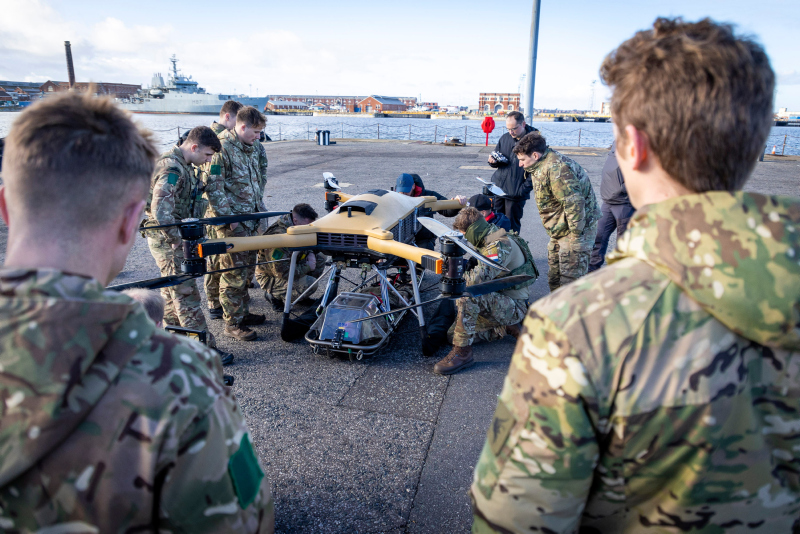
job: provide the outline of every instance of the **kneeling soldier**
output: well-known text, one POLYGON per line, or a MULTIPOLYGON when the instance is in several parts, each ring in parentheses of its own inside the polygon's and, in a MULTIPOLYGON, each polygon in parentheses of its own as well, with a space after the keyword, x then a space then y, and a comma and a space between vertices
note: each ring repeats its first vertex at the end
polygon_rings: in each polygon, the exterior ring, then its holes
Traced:
MULTIPOLYGON (((271 301, 273 308, 277 311, 283 311, 287 288, 290 266, 290 261, 283 261, 256 267, 256 278, 261 288, 265 290, 265 299, 271 301)), ((296 266, 292 298, 299 296, 323 273, 326 256, 309 251, 301 254, 296 266)), ((310 224, 316 220, 318 216, 316 212, 310 205, 303 203, 295 206, 290 214, 282 216, 268 228, 264 235, 276 235, 285 234, 290 226, 310 224)), ((285 259, 291 259, 291 252, 284 248, 260 250, 258 254, 258 262, 285 259)))
POLYGON ((477 297, 462 297, 456 301, 457 316, 453 328, 453 347, 449 354, 434 366, 434 372, 441 374, 452 374, 473 364, 472 345, 477 335, 481 340, 499 339, 507 333, 516 338, 520 331, 519 324, 525 316, 528 304, 529 292, 527 287, 533 283, 538 275, 526 242, 515 233, 509 233, 487 222, 482 214, 473 207, 465 207, 456 218, 453 228, 464 233, 467 240, 476 248, 479 253, 509 269, 507 273, 480 263, 463 275, 468 286, 511 275, 530 274, 534 276, 532 280, 506 290, 477 297))

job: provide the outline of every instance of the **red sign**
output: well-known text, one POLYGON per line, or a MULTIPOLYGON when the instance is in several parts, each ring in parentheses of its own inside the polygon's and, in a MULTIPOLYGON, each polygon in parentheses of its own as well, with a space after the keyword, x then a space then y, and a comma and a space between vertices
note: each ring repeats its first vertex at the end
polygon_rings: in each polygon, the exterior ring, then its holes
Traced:
POLYGON ((481 124, 481 129, 482 127, 483 132, 489 134, 494 130, 495 126, 495 122, 492 117, 486 116, 483 120, 481 124))

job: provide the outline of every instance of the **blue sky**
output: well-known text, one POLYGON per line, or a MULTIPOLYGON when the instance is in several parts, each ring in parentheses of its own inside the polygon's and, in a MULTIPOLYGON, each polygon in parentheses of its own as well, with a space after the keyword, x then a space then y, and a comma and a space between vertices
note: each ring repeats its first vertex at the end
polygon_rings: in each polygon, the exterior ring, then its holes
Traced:
MULTIPOLYGON (((501 2, 455 1, 386 3, 355 1, 293 3, 189 0, 136 3, 111 0, 0 0, 0 79, 39 81, 66 79, 63 40, 72 41, 78 79, 148 84, 153 72, 167 72, 169 55, 176 54, 185 73, 194 75, 208 91, 267 94, 381 94, 420 97, 443 104, 476 105, 479 92, 516 92, 526 71, 532 2, 527 0, 501 2)), ((610 2, 542 0, 535 107, 588 108, 592 99, 591 84, 605 55, 637 30, 649 27, 657 16, 682 16, 689 21, 707 16, 736 24, 740 31, 755 35, 765 47, 780 81, 774 105, 800 111, 800 0, 768 0, 759 4, 741 0, 625 0, 610 2)), ((608 90, 598 82, 594 100, 596 108, 608 95, 608 90)))

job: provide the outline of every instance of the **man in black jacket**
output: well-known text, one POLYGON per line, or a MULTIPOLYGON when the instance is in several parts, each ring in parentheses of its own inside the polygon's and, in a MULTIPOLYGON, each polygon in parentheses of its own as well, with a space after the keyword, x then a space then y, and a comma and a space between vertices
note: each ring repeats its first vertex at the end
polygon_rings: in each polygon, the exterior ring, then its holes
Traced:
POLYGON ((616 229, 618 239, 624 232, 628 223, 635 211, 629 199, 623 176, 616 158, 616 142, 614 142, 607 157, 602 173, 600 192, 603 203, 601 209, 601 219, 599 220, 596 238, 590 261, 588 272, 592 272, 598 269, 603 265, 610 237, 616 229))
POLYGON ((511 222, 512 231, 520 232, 524 205, 529 198, 532 185, 530 180, 526 181, 524 169, 520 167, 516 156, 512 152, 518 141, 526 134, 538 130, 526 124, 522 113, 513 110, 507 115, 506 124, 507 133, 502 135, 495 148, 495 152, 499 152, 506 158, 506 162, 498 161, 491 156, 487 159, 490 166, 497 169, 492 176, 492 182, 503 190, 507 196, 495 198, 495 208, 500 213, 504 213, 511 222))
MULTIPOLYGON (((426 189, 422 180, 418 174, 413 174, 403 173, 397 178, 394 191, 404 195, 413 197, 432 196, 439 200, 448 200, 446 197, 435 191, 426 189)), ((436 236, 423 226, 415 237, 415 242, 418 247, 433 250, 435 249, 436 236)), ((444 210, 437 212, 441 215, 447 217, 454 217, 459 213, 460 209, 444 210)), ((426 209, 421 209, 417 216, 433 217, 433 211, 426 209)), ((462 206, 466 205, 467 199, 465 196, 459 195, 451 200, 458 200, 462 206)))

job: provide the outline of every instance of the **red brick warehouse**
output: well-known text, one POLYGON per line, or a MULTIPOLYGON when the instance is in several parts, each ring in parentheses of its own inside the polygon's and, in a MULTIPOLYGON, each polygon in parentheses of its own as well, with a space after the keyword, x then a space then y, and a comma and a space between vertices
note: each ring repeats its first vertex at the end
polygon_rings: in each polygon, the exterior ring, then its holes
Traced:
POLYGON ((520 93, 480 93, 479 98, 479 111, 483 113, 507 113, 511 111, 520 111, 520 93))

